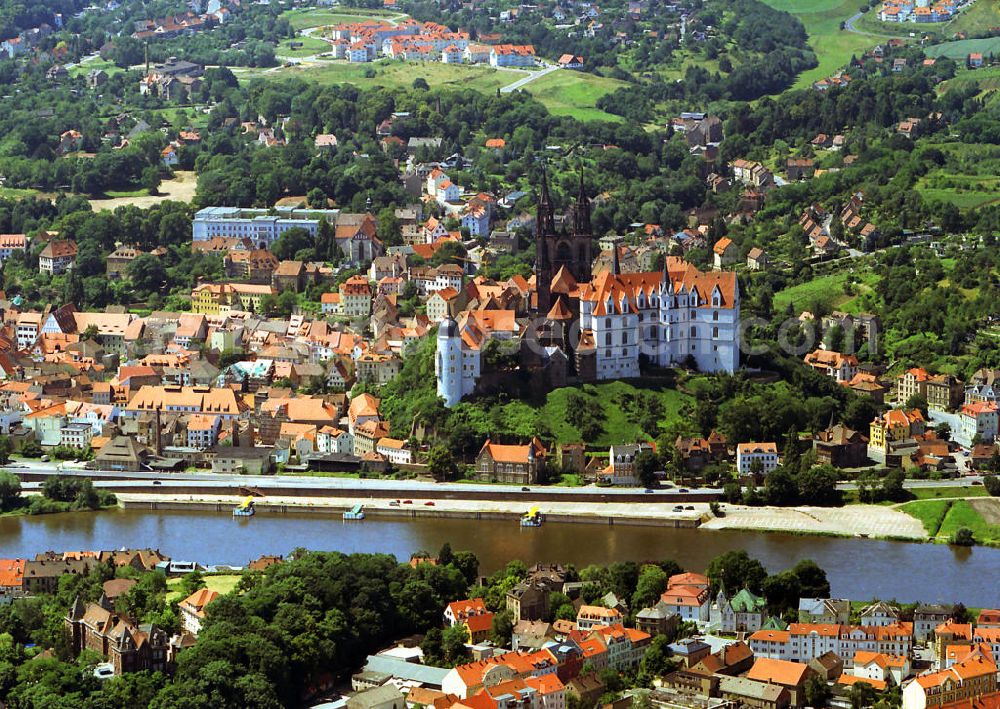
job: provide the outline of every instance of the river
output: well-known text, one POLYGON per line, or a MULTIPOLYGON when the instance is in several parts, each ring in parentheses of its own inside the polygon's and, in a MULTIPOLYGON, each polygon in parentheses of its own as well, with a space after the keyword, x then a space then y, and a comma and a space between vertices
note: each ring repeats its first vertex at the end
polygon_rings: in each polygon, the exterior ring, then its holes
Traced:
POLYGON ((262 554, 285 554, 297 547, 346 552, 386 552, 404 561, 417 549, 435 553, 444 542, 476 553, 486 574, 512 560, 572 563, 579 567, 622 560, 675 560, 685 568, 702 572, 712 557, 732 549, 744 549, 774 573, 808 557, 827 570, 834 596, 862 600, 876 598, 947 603, 960 601, 971 607, 1000 607, 1000 549, 984 548, 966 549, 937 545, 845 538, 800 536, 772 533, 696 530, 636 526, 552 523, 536 529, 521 529, 516 523, 465 519, 375 519, 345 523, 336 517, 312 514, 260 515, 244 520, 233 519, 228 513, 126 510, 119 509, 101 512, 0 518, 0 558, 28 557, 45 550, 88 550, 139 547, 156 547, 173 558, 212 564, 243 565, 262 554))

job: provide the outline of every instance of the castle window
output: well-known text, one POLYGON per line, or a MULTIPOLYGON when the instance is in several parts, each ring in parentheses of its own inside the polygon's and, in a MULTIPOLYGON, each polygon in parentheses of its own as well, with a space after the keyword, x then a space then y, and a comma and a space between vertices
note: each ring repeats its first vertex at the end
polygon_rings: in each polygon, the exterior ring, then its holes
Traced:
POLYGON ((606 349, 606 358, 611 358, 612 356, 612 352, 609 348, 607 351, 606 349))
POLYGON ((607 332, 605 338, 605 344, 607 345, 611 345, 612 343, 612 334, 609 332, 607 332))
POLYGON ((718 338, 719 336, 719 328, 717 327, 713 327, 712 332, 713 339, 714 338, 718 338))
POLYGON ((653 325, 650 330, 650 333, 651 337, 656 338, 657 336, 657 326, 653 325))
POLYGON ((697 337, 697 328, 693 326, 690 329, 690 336, 693 337, 697 337))
POLYGON ((713 321, 718 321, 719 317, 719 313, 716 309, 716 311, 713 311, 713 321))
POLYGON ((605 327, 607 328, 611 328, 611 319, 609 318, 605 318, 605 327))

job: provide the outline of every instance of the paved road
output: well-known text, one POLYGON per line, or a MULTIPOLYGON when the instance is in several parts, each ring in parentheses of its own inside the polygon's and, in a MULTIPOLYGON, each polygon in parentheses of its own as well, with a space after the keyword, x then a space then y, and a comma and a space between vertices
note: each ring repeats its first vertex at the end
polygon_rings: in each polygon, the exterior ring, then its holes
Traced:
POLYGON ((530 73, 526 76, 500 89, 501 93, 510 93, 523 87, 533 81, 560 69, 559 65, 546 65, 544 69, 530 73))
MULTIPOLYGON (((461 483, 442 484, 424 481, 368 479, 285 475, 277 476, 234 475, 205 472, 185 473, 129 472, 102 470, 85 470, 79 465, 66 464, 61 468, 55 463, 19 460, 5 467, 15 474, 28 473, 47 475, 73 475, 89 477, 114 476, 118 485, 148 486, 152 480, 160 480, 163 486, 185 486, 195 482, 200 485, 226 487, 244 485, 262 488, 307 488, 352 489, 361 485, 370 489, 409 490, 416 496, 422 491, 489 492, 523 492, 519 486, 461 483)), ((563 487, 541 486, 532 487, 524 494, 528 497, 531 490, 553 494, 635 495, 642 488, 608 488, 592 485, 585 487, 563 487)), ((676 494, 680 488, 671 486, 648 493, 652 499, 659 494, 676 494)), ((721 491, 716 488, 682 488, 692 493, 717 494, 721 491)))
POLYGON ((871 32, 866 30, 861 30, 856 28, 855 24, 865 13, 858 12, 847 19, 844 23, 844 29, 853 33, 878 38, 890 38, 895 35, 889 35, 871 32))

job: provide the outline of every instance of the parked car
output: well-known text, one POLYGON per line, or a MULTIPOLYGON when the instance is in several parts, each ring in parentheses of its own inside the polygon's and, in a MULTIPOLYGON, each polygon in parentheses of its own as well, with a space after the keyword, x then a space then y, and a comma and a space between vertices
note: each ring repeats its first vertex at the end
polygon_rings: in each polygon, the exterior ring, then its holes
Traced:
POLYGON ((680 493, 688 493, 689 491, 688 489, 682 488, 677 491, 680 493))
POLYGON ((398 500, 393 500, 389 502, 389 506, 400 506, 400 500, 396 499, 398 500))
POLYGON ((403 504, 412 504, 412 500, 403 500, 403 504))
POLYGON ((435 506, 435 503, 432 501, 428 501, 424 503, 426 507, 427 506, 435 506))
POLYGON ((154 480, 152 484, 155 485, 162 485, 162 482, 159 480, 154 480))
POLYGON ((528 487, 522 487, 521 490, 523 492, 530 492, 530 488, 528 487))

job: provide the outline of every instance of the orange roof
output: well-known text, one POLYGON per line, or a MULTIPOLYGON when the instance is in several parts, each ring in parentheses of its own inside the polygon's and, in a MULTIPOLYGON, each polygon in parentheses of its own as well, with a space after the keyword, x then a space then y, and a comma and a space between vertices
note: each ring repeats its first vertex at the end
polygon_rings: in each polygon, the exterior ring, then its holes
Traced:
POLYGON ((778 684, 789 687, 795 687, 801 685, 804 681, 808 668, 806 664, 768 658, 757 658, 747 675, 748 679, 774 684, 778 684))
POLYGON ((769 630, 760 630, 753 633, 749 638, 751 641, 780 643, 784 644, 790 642, 791 634, 789 631, 769 630))
POLYGON ((710 579, 704 575, 692 572, 683 572, 685 573, 676 574, 668 578, 668 590, 674 586, 691 586, 708 588, 710 585, 710 579))
POLYGON ((468 628, 471 633, 479 633, 487 631, 491 629, 494 615, 488 612, 480 615, 472 615, 464 619, 464 623, 468 628))
POLYGON ((744 454, 767 453, 777 453, 777 447, 775 442, 764 442, 752 443, 741 443, 737 445, 737 452, 744 454))
POLYGON ((850 686, 855 684, 866 683, 868 684, 877 691, 881 691, 887 689, 887 684, 885 681, 864 677, 860 677, 845 673, 840 676, 837 681, 837 684, 846 685, 850 686))
POLYGON ((723 237, 716 242, 713 247, 713 252, 719 255, 723 255, 728 248, 733 244, 732 240, 726 237, 723 237))
POLYGON ((485 145, 486 148, 501 149, 505 147, 505 140, 501 138, 492 138, 486 140, 485 145))
POLYGON ((204 608, 210 603, 220 596, 219 592, 206 588, 202 588, 189 596, 178 605, 189 609, 196 615, 200 617, 204 617, 204 608))
POLYGON ((22 584, 25 560, 23 559, 0 559, 0 587, 15 587, 20 588, 22 584))

